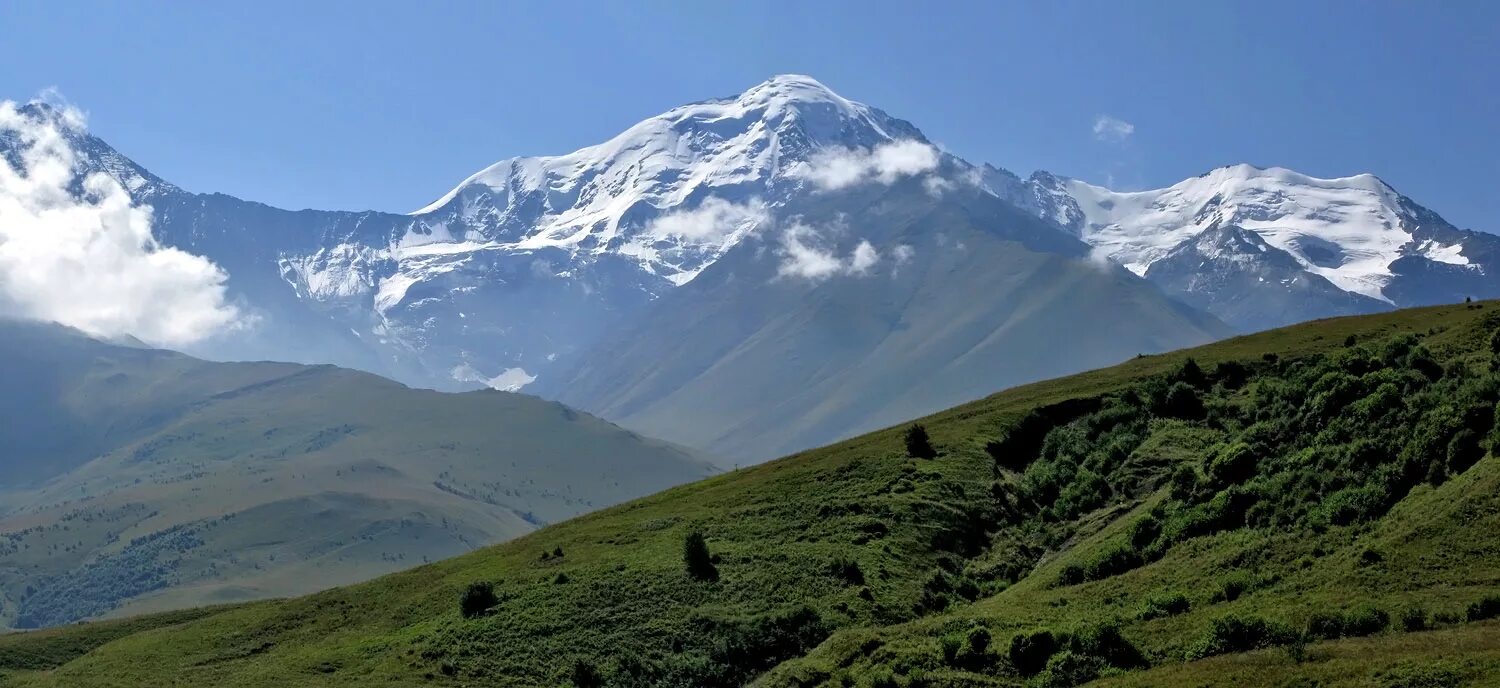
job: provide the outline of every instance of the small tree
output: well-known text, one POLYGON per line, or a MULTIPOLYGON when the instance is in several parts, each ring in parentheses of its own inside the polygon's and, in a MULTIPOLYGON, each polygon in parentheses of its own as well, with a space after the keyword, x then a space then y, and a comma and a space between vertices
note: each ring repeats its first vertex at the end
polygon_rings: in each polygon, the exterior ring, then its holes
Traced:
POLYGON ((702 581, 716 581, 720 575, 713 561, 704 537, 701 532, 695 531, 688 534, 684 542, 684 562, 688 573, 692 578, 702 581))
POLYGON ((461 615, 465 618, 474 618, 482 615, 499 602, 492 583, 487 581, 480 581, 469 584, 460 596, 460 607, 461 615))
POLYGON ((937 453, 931 444, 929 436, 924 426, 920 424, 914 424, 907 429, 904 438, 908 456, 915 458, 931 459, 936 457, 937 453))

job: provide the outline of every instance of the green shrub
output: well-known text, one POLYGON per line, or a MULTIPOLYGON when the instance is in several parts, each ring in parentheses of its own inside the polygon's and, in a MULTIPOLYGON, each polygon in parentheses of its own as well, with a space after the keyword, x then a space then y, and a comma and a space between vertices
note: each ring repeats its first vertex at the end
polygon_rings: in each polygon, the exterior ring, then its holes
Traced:
POLYGON ((705 538, 701 532, 694 531, 685 536, 683 553, 684 563, 689 576, 696 580, 703 581, 718 581, 719 573, 707 546, 705 538))
POLYGON ((570 672, 570 680, 575 688, 599 688, 604 685, 604 679, 594 665, 584 660, 580 659, 575 661, 570 672))
POLYGON ((1400 617, 1400 623, 1402 630, 1409 632, 1413 632, 1426 630, 1428 626, 1428 615, 1426 610, 1419 606, 1404 609, 1400 617))
POLYGON ((1071 688, 1085 684, 1099 677, 1107 667, 1105 661, 1098 657, 1080 654, 1065 650, 1052 656, 1048 661, 1045 667, 1030 684, 1039 688, 1071 688))
POLYGON ((1017 672, 1025 676, 1035 675, 1045 669, 1049 659, 1058 649, 1058 641, 1048 629, 1034 632, 1019 634, 1012 637, 1007 654, 1008 659, 1017 672))
POLYGON ((1184 502, 1193 500, 1198 493, 1200 481, 1197 470, 1193 466, 1186 464, 1181 464, 1174 470, 1170 479, 1169 495, 1171 499, 1184 502))
POLYGON ((1119 624, 1115 622, 1107 622, 1083 627, 1074 631, 1067 636, 1066 648, 1076 654, 1100 658, 1109 666, 1124 669, 1144 668, 1147 664, 1145 657, 1135 646, 1122 636, 1119 624))
POLYGON ((1190 610, 1191 604, 1187 596, 1181 593, 1167 593, 1148 598, 1143 609, 1137 617, 1142 620, 1148 620, 1173 616, 1184 613, 1190 610))
POLYGON ((1473 603, 1467 608, 1466 617, 1468 621, 1473 622, 1500 617, 1500 595, 1491 595, 1473 603))
POLYGON ((1347 612, 1316 612, 1309 617, 1306 627, 1306 635, 1313 638, 1324 639, 1332 639, 1373 635, 1384 631, 1390 624, 1389 615, 1384 611, 1371 607, 1364 607, 1347 612))
POLYGON ((914 458, 931 459, 937 457, 937 452, 930 442, 929 436, 924 426, 920 424, 913 424, 905 432, 904 439, 907 455, 914 458))
POLYGON ((1205 473, 1209 483, 1216 487, 1222 488, 1234 484, 1243 483, 1255 474, 1258 461, 1253 451, 1244 442, 1238 442, 1220 448, 1205 464, 1205 473))
POLYGON ((834 577, 844 581, 850 585, 863 585, 865 581, 864 573, 857 562, 848 558, 840 557, 830 562, 828 572, 834 577))
POLYGON ((1153 514, 1148 514, 1130 524, 1128 538, 1131 546, 1138 550, 1143 550, 1160 536, 1162 529, 1160 521, 1153 514))
POLYGON ((460 613, 465 618, 474 618, 482 615, 499 603, 492 583, 487 581, 472 582, 462 591, 460 598, 460 613))
POLYGON ((1237 600, 1252 587, 1253 581, 1248 575, 1241 573, 1233 573, 1220 582, 1220 588, 1213 597, 1214 602, 1228 602, 1237 600))
POLYGON ((1058 585, 1063 586, 1074 585, 1083 582, 1086 578, 1086 572, 1083 566, 1074 563, 1070 563, 1063 566, 1058 575, 1058 585))
POLYGON ((1194 420, 1202 418, 1205 412, 1204 405, 1197 389, 1185 382, 1176 382, 1169 387, 1160 402, 1154 410, 1157 414, 1164 417, 1194 420))
POLYGON ((1298 639, 1298 634, 1284 624, 1252 616, 1231 616, 1216 618, 1204 636, 1188 650, 1187 656, 1189 660, 1224 654, 1236 653, 1290 644, 1298 639))
POLYGON ((1130 545, 1121 543, 1103 551, 1086 566, 1084 573, 1085 580, 1099 580, 1126 572, 1142 565, 1143 561, 1142 555, 1130 545))

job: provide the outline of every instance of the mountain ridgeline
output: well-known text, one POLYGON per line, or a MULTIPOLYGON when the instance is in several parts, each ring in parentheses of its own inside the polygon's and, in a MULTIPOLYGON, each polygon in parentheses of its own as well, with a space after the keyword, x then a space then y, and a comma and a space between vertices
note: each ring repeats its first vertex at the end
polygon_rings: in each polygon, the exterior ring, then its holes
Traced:
POLYGON ((454 394, 412 389, 372 375, 340 368, 279 363, 212 363, 167 351, 105 343, 56 325, 0 322, 0 371, 7 383, 0 393, 0 443, 6 448, 0 468, 0 623, 13 627, 50 626, 102 615, 306 593, 453 555, 528 532, 542 525, 711 474, 715 469, 688 449, 644 438, 550 401, 496 391, 454 394))
MULTIPOLYGON (((1494 236, 1457 229, 1368 174, 1333 180, 1238 164, 1156 191, 1120 193, 1042 172, 1026 179, 937 150, 915 125, 839 95, 810 77, 783 74, 733 96, 679 106, 634 125, 608 141, 566 155, 504 160, 474 174, 437 201, 411 214, 282 210, 220 194, 192 193, 161 179, 74 125, 64 127, 84 171, 105 171, 152 209, 159 241, 207 257, 228 272, 230 296, 254 316, 254 326, 210 338, 187 351, 207 358, 328 362, 382 374, 415 386, 455 390, 486 386, 541 394, 668 440, 690 444, 743 464, 802 449, 975 398, 995 389, 1299 320, 1499 295, 1494 236)), ((44 105, 31 105, 28 117, 60 119, 44 105)), ((18 141, 0 138, 0 154, 16 158, 18 141)))
POLYGON ((1312 685, 1337 686, 1488 685, 1500 677, 1500 564, 1500 465, 1495 407, 1500 400, 1500 303, 1482 302, 1317 321, 1012 389, 897 427, 701 481, 547 527, 505 544, 312 596, 0 637, 0 666, 11 685, 310 685, 837 686, 1312 685))

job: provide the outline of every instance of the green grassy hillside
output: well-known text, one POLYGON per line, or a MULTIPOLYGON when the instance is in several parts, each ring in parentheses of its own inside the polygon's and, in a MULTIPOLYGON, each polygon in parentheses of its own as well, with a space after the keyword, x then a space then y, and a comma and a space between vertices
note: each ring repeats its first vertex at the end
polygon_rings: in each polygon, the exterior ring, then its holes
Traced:
POLYGON ((327 366, 207 362, 169 352, 108 345, 58 327, 13 324, 0 325, 0 372, 25 382, 0 390, 4 406, 15 411, 0 432, 5 449, 0 466, 0 623, 22 627, 47 626, 105 614, 122 614, 311 592, 466 552, 581 513, 714 473, 712 468, 684 449, 647 439, 557 404, 501 391, 448 394, 409 388, 375 376, 327 366))
POLYGON ((1500 683, 1500 462, 1487 452, 1500 390, 1492 353, 1500 306, 1488 302, 1315 322, 1010 390, 921 420, 938 454, 932 459, 898 427, 681 487, 554 525, 496 547, 308 597, 215 610, 191 619, 141 618, 129 629, 89 626, 5 638, 0 655, 11 685, 405 686, 409 685, 764 686, 1247 685, 1456 686, 1500 683), (707 553, 685 545, 701 533, 707 553))

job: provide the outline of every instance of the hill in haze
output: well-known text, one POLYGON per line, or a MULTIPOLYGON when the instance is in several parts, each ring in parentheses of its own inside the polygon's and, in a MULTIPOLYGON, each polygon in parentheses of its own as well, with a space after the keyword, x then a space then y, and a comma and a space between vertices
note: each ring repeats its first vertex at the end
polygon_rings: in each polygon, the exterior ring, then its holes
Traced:
POLYGON ((306 593, 453 555, 529 532, 540 526, 714 473, 714 468, 689 450, 643 437, 553 402, 495 390, 458 394, 412 389, 374 375, 327 366, 274 363, 212 363, 167 351, 105 343, 60 326, 0 321, 0 413, 0 439, 0 621, 17 627, 51 626, 100 615, 306 593))
POLYGON ((1500 304, 1486 302, 1317 321, 1009 390, 920 420, 924 434, 904 425, 676 488, 554 525, 495 547, 312 596, 0 637, 0 663, 11 686, 270 685, 880 686, 1263 685, 1375 686, 1487 685, 1500 678, 1500 555, 1500 465, 1494 455, 1500 304))

